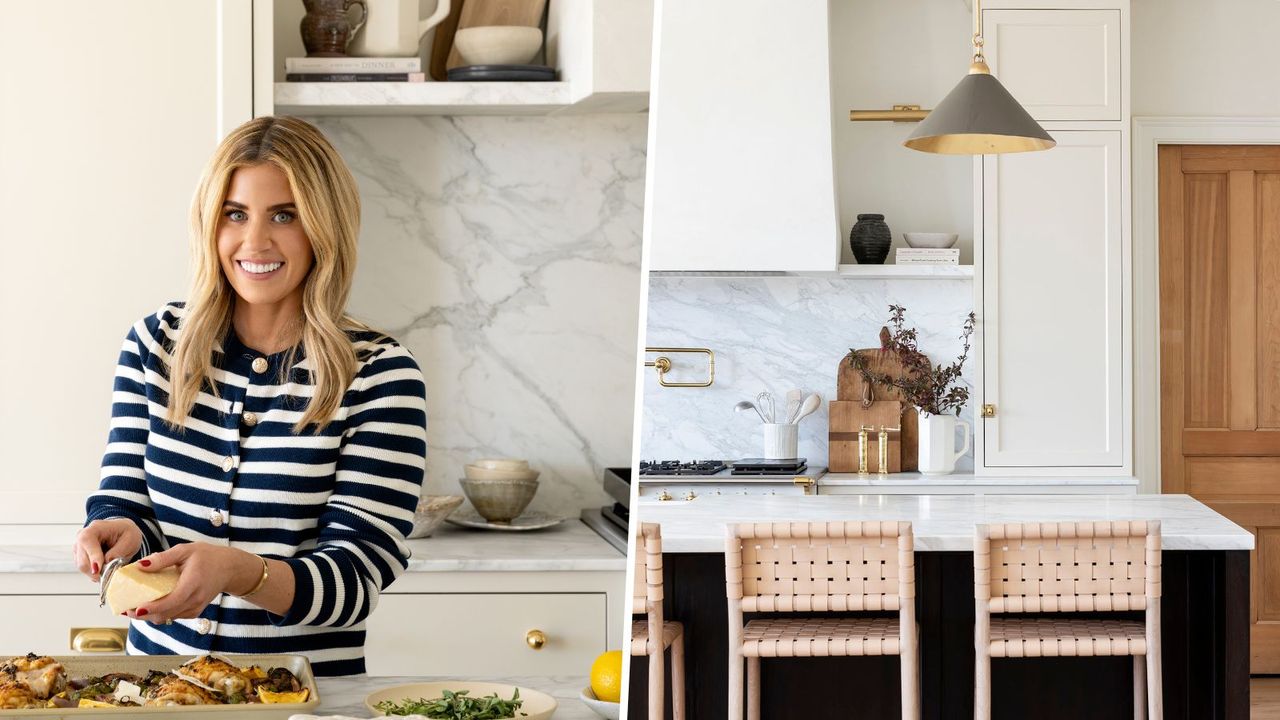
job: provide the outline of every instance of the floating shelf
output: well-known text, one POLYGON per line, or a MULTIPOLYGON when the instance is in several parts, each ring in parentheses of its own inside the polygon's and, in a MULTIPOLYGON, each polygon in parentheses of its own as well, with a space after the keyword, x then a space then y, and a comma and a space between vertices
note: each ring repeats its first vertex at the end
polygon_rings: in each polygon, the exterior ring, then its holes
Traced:
POLYGON ((840 264, 837 273, 840 277, 879 279, 931 279, 972 278, 974 274, 974 265, 896 265, 890 264, 878 265, 840 264))
POLYGON ((279 82, 274 85, 275 113, 314 116, 335 115, 545 115, 574 106, 569 82, 334 82, 279 82))

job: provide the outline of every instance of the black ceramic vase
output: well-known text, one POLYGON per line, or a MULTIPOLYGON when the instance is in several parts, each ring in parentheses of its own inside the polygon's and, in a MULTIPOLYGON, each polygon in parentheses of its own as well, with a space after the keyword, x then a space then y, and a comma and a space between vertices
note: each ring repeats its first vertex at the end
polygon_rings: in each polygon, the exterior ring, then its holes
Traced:
POLYGON ((850 245, 854 256, 858 264, 883 264, 888 256, 892 240, 891 232, 882 214, 859 214, 850 234, 850 245))

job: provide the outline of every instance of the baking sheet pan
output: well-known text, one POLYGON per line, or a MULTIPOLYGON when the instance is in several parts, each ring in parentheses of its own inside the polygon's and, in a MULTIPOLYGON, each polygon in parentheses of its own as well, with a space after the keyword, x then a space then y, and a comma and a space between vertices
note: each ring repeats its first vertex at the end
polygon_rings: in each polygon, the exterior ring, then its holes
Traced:
MULTIPOLYGON (((265 669, 280 667, 288 668, 309 691, 307 702, 290 704, 265 704, 261 703, 224 705, 112 708, 53 708, 14 710, 0 710, 0 717, 26 717, 46 719, 81 719, 102 715, 117 718, 139 717, 149 720, 178 720, 201 714, 208 714, 210 718, 227 718, 231 720, 285 720, 293 714, 312 713, 321 704, 315 678, 307 657, 298 655, 216 654, 241 667, 259 665, 265 669)), ((69 678, 103 675, 112 671, 144 675, 151 670, 169 671, 199 656, 185 655, 115 655, 81 656, 51 656, 65 667, 69 678)), ((23 656, 27 653, 0 654, 0 659, 23 656)))

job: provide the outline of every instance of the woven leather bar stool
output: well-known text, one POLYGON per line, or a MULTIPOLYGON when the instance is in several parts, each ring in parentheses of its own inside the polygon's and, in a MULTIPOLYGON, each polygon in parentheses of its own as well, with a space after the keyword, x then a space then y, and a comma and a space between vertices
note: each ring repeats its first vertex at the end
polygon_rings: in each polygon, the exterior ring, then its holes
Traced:
POLYGON ((1159 521, 1121 521, 1117 522, 1075 522, 978 525, 975 540, 975 720, 988 720, 991 716, 991 657, 1133 656, 1134 718, 1162 719, 1162 677, 1160 651, 1161 539, 1159 521), (1145 620, 998 617, 1010 613, 1064 613, 1127 611, 1145 609, 1145 620))
POLYGON ((741 524, 728 526, 725 558, 729 624, 729 720, 743 719, 743 663, 747 670, 746 703, 748 720, 760 719, 760 658, 901 655, 902 718, 916 720, 920 717, 919 691, 918 630, 915 617, 915 579, 913 537, 909 522, 835 522, 809 523, 741 524), (755 619, 743 626, 743 612, 845 612, 850 611, 898 611, 897 618, 875 617, 799 619, 755 619))
POLYGON ((652 720, 663 720, 665 705, 665 682, 664 653, 670 648, 673 715, 674 720, 683 720, 685 707, 685 687, 683 637, 683 628, 680 622, 663 620, 663 569, 660 525, 652 523, 644 523, 639 526, 636 539, 635 574, 632 607, 633 614, 646 613, 647 619, 634 621, 632 626, 630 656, 647 656, 649 660, 648 687, 648 717, 652 720))

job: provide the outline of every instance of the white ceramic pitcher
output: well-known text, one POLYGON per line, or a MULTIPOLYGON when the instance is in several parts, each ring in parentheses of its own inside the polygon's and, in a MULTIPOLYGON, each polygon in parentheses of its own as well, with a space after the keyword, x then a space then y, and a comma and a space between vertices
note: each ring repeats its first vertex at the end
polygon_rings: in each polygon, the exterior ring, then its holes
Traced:
MULTIPOLYGON (((367 6, 367 19, 363 27, 356 35, 347 51, 349 55, 361 57, 419 57, 419 45, 423 36, 446 18, 451 8, 451 0, 425 0, 422 6, 429 7, 434 3, 435 7, 425 19, 420 19, 420 0, 364 0, 367 6)), ((429 55, 429 47, 423 52, 429 55)))
POLYGON ((921 411, 919 417, 918 471, 925 475, 943 475, 953 473, 957 460, 969 451, 971 437, 971 428, 968 422, 959 420, 953 415, 928 415, 921 411), (955 432, 958 425, 964 429, 961 449, 957 452, 955 448, 955 432))

